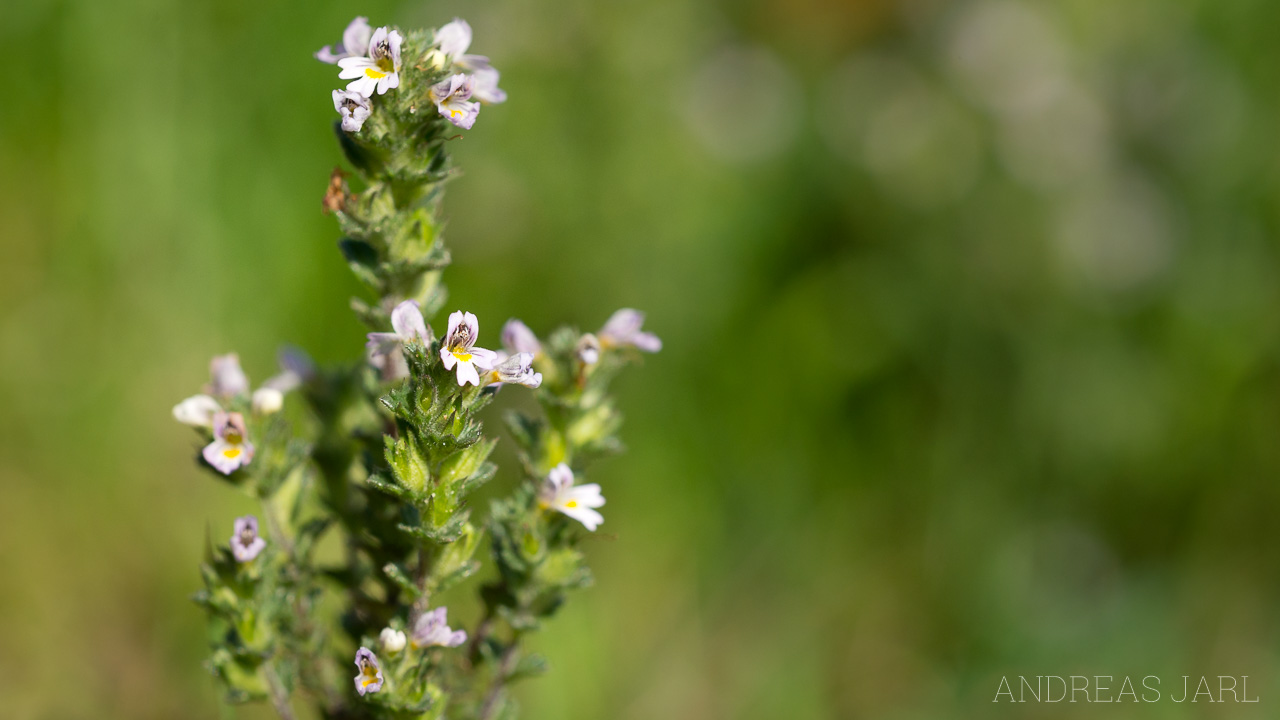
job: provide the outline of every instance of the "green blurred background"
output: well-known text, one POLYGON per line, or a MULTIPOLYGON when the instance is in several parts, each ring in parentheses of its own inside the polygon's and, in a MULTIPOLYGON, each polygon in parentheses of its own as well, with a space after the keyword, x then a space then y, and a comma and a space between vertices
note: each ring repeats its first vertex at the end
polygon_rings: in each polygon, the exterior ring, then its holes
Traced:
POLYGON ((629 452, 598 467, 609 519, 589 551, 597 576, 535 642, 554 672, 518 689, 528 719, 1274 717, 1280 697, 1280 524, 1280 156, 1276 146, 1280 5, 1262 0, 912 0, 498 0, 494 2, 163 0, 11 0, 0 7, 0 39, 10 66, 0 128, 0 698, 3 718, 254 718, 263 710, 225 710, 203 669, 203 616, 190 601, 206 526, 219 538, 248 503, 192 467, 193 435, 170 418, 170 407, 204 383, 209 355, 237 349, 253 379, 271 375, 280 342, 299 344, 325 363, 356 359, 364 338, 346 303, 357 290, 336 249, 337 225, 319 210, 329 171, 341 160, 331 129, 336 71, 310 58, 357 14, 406 27, 435 26, 462 14, 503 75, 510 102, 486 109, 454 151, 465 175, 448 189, 451 308, 474 310, 490 347, 503 320, 518 315, 541 333, 563 321, 594 329, 617 306, 642 307, 667 346, 620 383, 629 452), (1169 691, 1186 675, 1248 675, 1259 705, 991 705, 1000 675, 1161 675, 1169 691))

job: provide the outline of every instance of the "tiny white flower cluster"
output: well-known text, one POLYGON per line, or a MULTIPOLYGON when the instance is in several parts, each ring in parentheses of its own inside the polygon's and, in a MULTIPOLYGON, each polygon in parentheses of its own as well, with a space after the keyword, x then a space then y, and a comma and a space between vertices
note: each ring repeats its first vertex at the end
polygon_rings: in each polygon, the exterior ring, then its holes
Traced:
MULTIPOLYGON (((399 87, 402 66, 401 49, 403 38, 399 32, 384 26, 373 30, 365 17, 357 17, 345 29, 341 45, 323 47, 315 56, 318 60, 341 67, 339 78, 351 81, 344 90, 333 90, 334 107, 341 117, 341 128, 347 132, 358 132, 372 113, 372 97, 399 87)), ((484 55, 466 54, 472 39, 471 27, 464 20, 456 19, 435 31, 431 50, 425 58, 436 70, 455 69, 460 70, 430 88, 428 95, 440 114, 459 127, 469 129, 474 125, 481 103, 502 103, 507 94, 498 87, 500 74, 484 55)))
MULTIPOLYGON (((389 655, 397 655, 409 646, 416 650, 422 650, 433 647, 454 648, 466 642, 468 636, 465 630, 454 630, 447 625, 447 608, 443 606, 421 613, 409 634, 395 627, 384 627, 379 636, 379 643, 383 651, 389 655)), ((383 689, 384 681, 380 663, 376 655, 366 647, 361 647, 354 658, 358 673, 354 678, 355 688, 360 695, 379 692, 383 689)))
MULTIPOLYGON (((517 353, 512 356, 475 346, 480 331, 477 316, 469 312, 455 311, 449 317, 447 332, 440 345, 439 355, 446 370, 455 372, 459 386, 472 385, 478 387, 500 386, 509 383, 536 389, 542 384, 542 374, 532 370, 533 353, 517 353)), ((368 333, 366 346, 370 362, 381 370, 384 379, 393 380, 408 377, 408 369, 402 355, 404 345, 411 342, 425 344, 428 330, 417 302, 410 299, 397 305, 390 315, 394 332, 368 333)))

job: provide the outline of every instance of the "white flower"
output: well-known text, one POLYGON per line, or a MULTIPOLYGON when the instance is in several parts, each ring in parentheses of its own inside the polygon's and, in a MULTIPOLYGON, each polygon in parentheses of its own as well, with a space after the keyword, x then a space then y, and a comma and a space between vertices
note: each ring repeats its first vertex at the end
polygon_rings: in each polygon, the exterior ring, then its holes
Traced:
POLYGON ((487 65, 482 67, 472 67, 464 65, 459 66, 471 71, 474 78, 472 96, 483 103, 494 104, 505 102, 507 95, 505 91, 498 87, 500 75, 498 71, 487 65))
POLYGON ((234 412, 230 413, 219 411, 214 416, 212 421, 214 434, 214 440, 202 450, 204 460, 224 475, 229 475, 237 469, 249 463, 254 455, 254 446, 247 440, 247 431, 242 414, 234 412))
POLYGON ((507 94, 498 87, 500 73, 490 65, 489 57, 465 53, 472 41, 472 31, 467 21, 456 19, 436 31, 435 42, 440 51, 462 69, 474 76, 474 83, 472 94, 476 100, 487 103, 501 103, 507 99, 507 94))
POLYGON ((173 415, 178 421, 188 425, 199 427, 212 427, 214 415, 223 409, 217 400, 208 395, 198 394, 184 400, 173 408, 173 415))
POLYGON ((598 338, 594 334, 586 333, 579 340, 575 347, 575 354, 582 363, 586 365, 593 365, 598 362, 601 350, 601 344, 598 338))
POLYGON ((390 627, 382 629, 380 636, 380 643, 383 649, 390 654, 394 654, 404 649, 406 645, 406 637, 405 633, 390 627))
POLYGON ((224 398, 227 398, 247 392, 249 388, 249 380, 241 368, 237 353, 230 353, 212 358, 210 365, 211 382, 207 387, 208 394, 224 398))
POLYGON ((567 464, 561 463, 550 471, 539 494, 539 501, 542 508, 554 510, 580 522, 590 531, 594 531, 603 521, 602 515, 593 508, 602 507, 605 503, 598 484, 575 486, 573 473, 567 464))
POLYGON ((372 30, 365 17, 356 17, 348 26, 344 32, 342 43, 335 48, 327 46, 315 53, 315 57, 323 62, 336 65, 341 59, 356 56, 364 56, 368 51, 372 30))
POLYGON ((354 679, 354 684, 358 693, 363 696, 367 693, 377 693, 382 689, 384 681, 379 662, 375 654, 367 648, 361 646, 355 655, 355 663, 359 673, 354 679))
POLYGON ((349 57, 338 60, 338 64, 341 69, 339 79, 354 79, 347 86, 347 90, 369 97, 376 93, 383 94, 399 85, 398 73, 401 67, 400 51, 402 38, 399 32, 382 27, 373 32, 367 57, 349 57))
POLYGON ((504 348, 511 354, 524 352, 536 355, 542 352, 542 347, 536 335, 521 321, 517 319, 509 319, 501 331, 501 338, 504 348))
POLYGON ((455 74, 431 87, 429 91, 429 99, 436 104, 439 113, 454 124, 465 129, 473 127, 480 108, 480 103, 469 101, 473 91, 474 80, 472 76, 461 74, 455 74))
POLYGON ((655 353, 662 349, 662 341, 655 335, 641 331, 645 316, 642 312, 628 308, 623 308, 614 313, 598 333, 599 340, 603 347, 622 346, 631 346, 646 352, 655 353))
POLYGON ((464 20, 457 18, 435 31, 434 43, 446 56, 455 57, 462 55, 468 48, 472 40, 472 31, 468 23, 464 20))
POLYGON ((466 641, 467 633, 463 630, 454 631, 447 626, 447 608, 442 606, 420 616, 416 622, 410 637, 415 647, 428 647, 432 646, 457 647, 466 641))
POLYGON ((535 372, 532 368, 534 357, 533 353, 522 352, 508 357, 505 352, 498 352, 494 369, 486 377, 486 386, 500 387, 504 384, 518 384, 533 389, 540 387, 543 378, 541 373, 535 372))
POLYGON ((359 93, 348 90, 333 90, 332 95, 335 108, 341 116, 341 128, 347 132, 356 132, 360 130, 364 122, 371 114, 371 104, 369 98, 359 93))
POLYGON ((380 369, 385 380, 391 380, 407 377, 409 371, 401 355, 404 343, 413 342, 426 345, 428 331, 417 302, 412 300, 407 300, 398 304, 390 315, 394 332, 368 333, 366 347, 371 362, 380 369))
POLYGON ((457 378, 460 386, 468 384, 479 386, 480 380, 477 368, 491 370, 496 359, 496 352, 473 346, 478 336, 478 321, 475 315, 469 312, 456 311, 450 315, 448 330, 440 351, 440 355, 446 369, 451 370, 457 367, 457 378))
POLYGON ((243 563, 248 562, 256 558, 266 546, 266 542, 259 534, 258 522, 255 516, 250 515, 237 518, 234 522, 234 529, 230 541, 230 545, 233 555, 237 561, 243 563))

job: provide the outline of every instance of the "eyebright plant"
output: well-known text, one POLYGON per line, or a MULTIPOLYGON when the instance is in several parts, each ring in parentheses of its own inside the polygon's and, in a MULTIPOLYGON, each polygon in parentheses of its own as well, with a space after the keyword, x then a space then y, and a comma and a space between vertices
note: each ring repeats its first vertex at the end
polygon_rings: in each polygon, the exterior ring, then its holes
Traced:
POLYGON ((343 235, 338 248, 371 297, 351 304, 369 330, 362 358, 350 366, 320 368, 295 348, 280 352, 281 372, 254 389, 234 353, 213 358, 205 391, 176 404, 172 415, 200 433, 199 466, 261 502, 259 513, 229 521, 230 540, 209 541, 196 600, 209 614, 212 651, 207 665, 232 702, 269 701, 282 718, 293 718, 297 705, 310 702, 324 718, 511 718, 516 712, 506 690, 516 680, 543 672, 544 660, 523 650, 521 641, 562 605, 568 592, 591 582, 580 543, 604 522, 601 486, 583 481, 590 461, 619 449, 620 416, 607 388, 621 367, 662 346, 634 309, 619 310, 594 334, 563 327, 541 339, 518 319, 501 326, 500 350, 484 347, 498 325, 463 310, 439 315, 446 298, 440 275, 450 262, 438 217, 443 185, 453 174, 447 144, 476 122, 481 103, 500 103, 499 74, 484 56, 468 54, 472 29, 459 19, 433 31, 403 32, 355 18, 340 43, 315 53, 318 60, 337 65, 346 88, 334 90, 335 130, 354 177, 335 169, 322 205, 336 217, 343 235), (519 458, 520 480, 480 518, 474 515, 468 497, 497 470, 489 458, 498 439, 486 435, 477 415, 509 384, 533 390, 540 413, 508 411, 505 420, 519 458), (450 619, 442 598, 475 597, 450 619), (493 563, 475 591, 463 585, 481 570, 481 554, 493 563), (426 319, 439 317, 439 335, 426 319))

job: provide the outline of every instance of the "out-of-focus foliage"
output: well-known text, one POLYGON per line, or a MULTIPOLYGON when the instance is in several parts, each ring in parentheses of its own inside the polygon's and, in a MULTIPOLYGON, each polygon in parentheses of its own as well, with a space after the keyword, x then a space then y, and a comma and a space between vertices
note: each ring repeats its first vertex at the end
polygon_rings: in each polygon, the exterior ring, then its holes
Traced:
MULTIPOLYGON (((511 99, 499 112, 486 111, 453 152, 468 174, 450 186, 451 302, 489 318, 515 308, 535 328, 564 319, 589 329, 620 305, 644 307, 667 347, 620 386, 630 452, 595 471, 610 488, 604 536, 586 547, 597 581, 534 642, 551 672, 516 691, 528 718, 1030 717, 1043 708, 990 704, 1001 674, 1250 674, 1274 698, 1280 448, 1280 181, 1275 140, 1278 9, 1265 2, 814 0, 464 3, 25 0, 0 6, 0 37, 12 62, 0 137, 0 689, 4 717, 215 718, 223 712, 200 662, 205 648, 194 567, 207 531, 248 510, 197 475, 169 407, 200 380, 208 356, 237 349, 252 377, 266 377, 281 338, 334 362, 359 355, 363 337, 345 302, 356 292, 319 202, 338 155, 331 138, 333 70, 309 57, 358 13, 412 27, 462 13, 484 36, 511 99)), ((1191 717, 1199 708, 1164 703, 1126 708, 1130 717, 1191 717)), ((1265 716, 1267 703, 1231 707, 1230 717, 1265 716)), ((1095 717, 1096 708, 1060 705, 1056 717, 1095 717)))

